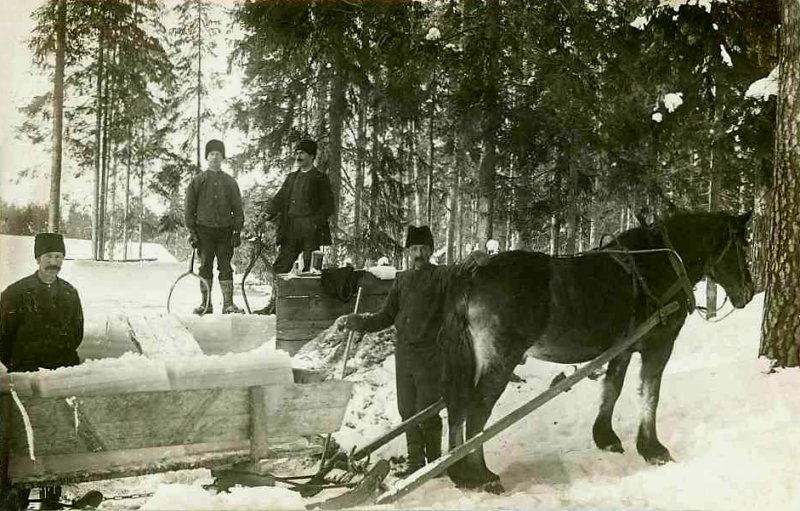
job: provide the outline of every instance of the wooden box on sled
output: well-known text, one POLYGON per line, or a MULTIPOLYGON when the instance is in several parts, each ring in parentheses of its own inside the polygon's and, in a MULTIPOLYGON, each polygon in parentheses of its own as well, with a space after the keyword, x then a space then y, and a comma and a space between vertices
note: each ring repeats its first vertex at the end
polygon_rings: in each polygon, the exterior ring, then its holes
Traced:
POLYGON ((297 383, 288 357, 280 351, 277 362, 258 365, 248 353, 225 358, 224 365, 212 357, 204 357, 154 360, 137 367, 137 371, 93 371, 89 365, 49 372, 29 373, 0 373, 0 432, 10 443, 9 475, 12 483, 34 486, 80 482, 191 468, 228 466, 278 457, 305 455, 320 448, 309 443, 305 437, 339 431, 352 390, 352 383, 339 381, 297 383), (32 448, 22 415, 9 392, 9 382, 13 385, 30 419, 32 448))
MULTIPOLYGON (((305 344, 331 325, 335 319, 344 314, 353 313, 357 290, 353 290, 350 300, 346 302, 325 292, 321 283, 319 275, 307 275, 297 276, 289 274, 279 274, 277 280, 276 319, 276 337, 277 347, 293 355, 305 344)), ((382 280, 365 271, 357 283, 363 288, 358 312, 375 312, 380 309, 393 283, 393 280, 382 280)))

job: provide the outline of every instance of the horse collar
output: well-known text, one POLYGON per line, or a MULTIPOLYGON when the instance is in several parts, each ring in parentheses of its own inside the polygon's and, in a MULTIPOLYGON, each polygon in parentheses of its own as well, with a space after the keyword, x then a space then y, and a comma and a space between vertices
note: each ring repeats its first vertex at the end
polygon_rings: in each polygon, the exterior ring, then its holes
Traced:
POLYGON ((687 313, 690 314, 696 309, 696 303, 694 295, 693 286, 689 279, 683 262, 670 239, 667 230, 666 225, 662 225, 660 230, 662 239, 664 241, 665 247, 669 250, 668 254, 668 258, 678 278, 678 280, 670 288, 662 299, 662 303, 667 300, 679 290, 682 288, 686 297, 687 313))

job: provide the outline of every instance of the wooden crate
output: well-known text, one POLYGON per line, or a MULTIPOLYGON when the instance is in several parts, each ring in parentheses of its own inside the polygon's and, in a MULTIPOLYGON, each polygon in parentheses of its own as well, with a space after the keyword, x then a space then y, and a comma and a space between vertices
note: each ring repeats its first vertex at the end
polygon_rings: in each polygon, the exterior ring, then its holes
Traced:
MULTIPOLYGON (((319 275, 297 276, 287 274, 278 276, 277 283, 276 315, 277 331, 277 347, 286 351, 293 355, 305 344, 331 325, 335 319, 342 315, 352 313, 355 305, 355 293, 349 302, 343 302, 337 298, 328 296, 322 288, 319 275)), ((366 271, 359 280, 359 284, 362 288, 362 296, 358 312, 375 312, 380 309, 393 283, 393 280, 381 280, 366 271)))

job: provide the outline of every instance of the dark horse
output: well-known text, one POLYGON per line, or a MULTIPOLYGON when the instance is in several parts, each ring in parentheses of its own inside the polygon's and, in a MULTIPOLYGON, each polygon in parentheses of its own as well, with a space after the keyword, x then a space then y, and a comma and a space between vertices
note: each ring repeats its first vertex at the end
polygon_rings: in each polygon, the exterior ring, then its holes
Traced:
MULTIPOLYGON (((619 235, 614 241, 593 251, 570 257, 553 257, 540 253, 513 251, 497 254, 463 281, 461 290, 451 296, 440 337, 445 359, 444 393, 448 408, 451 450, 464 442, 464 422, 468 439, 482 431, 498 398, 505 389, 515 367, 528 355, 547 361, 571 365, 592 360, 631 333, 660 306, 675 300, 683 307, 663 321, 627 351, 609 362, 603 385, 602 400, 593 429, 593 439, 600 449, 623 453, 622 443, 612 428, 612 416, 633 351, 641 354, 640 393, 643 410, 636 443, 638 452, 651 464, 662 464, 672 460, 668 449, 657 440, 656 415, 662 375, 676 338, 694 304, 690 289, 705 275, 722 285, 734 306, 742 309, 752 298, 754 289, 746 261, 746 224, 751 214, 736 216, 724 213, 678 214, 654 226, 633 228, 619 235), (667 248, 675 251, 683 262, 673 265, 667 248), (678 279, 684 266, 686 278, 678 279)), ((498 476, 486 467, 482 446, 451 467, 448 474, 457 486, 502 491, 498 476)))

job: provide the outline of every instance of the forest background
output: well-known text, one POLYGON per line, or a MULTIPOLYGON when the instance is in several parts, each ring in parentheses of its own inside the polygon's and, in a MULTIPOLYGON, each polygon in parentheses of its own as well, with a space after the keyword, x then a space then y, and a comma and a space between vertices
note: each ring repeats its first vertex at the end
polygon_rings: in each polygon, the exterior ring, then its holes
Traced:
MULTIPOLYGON (((49 179, 49 197, 28 202, 3 185, 0 233, 29 235, 47 229, 93 241, 93 258, 134 259, 141 241, 161 242, 181 259, 190 252, 182 219, 183 194, 189 179, 204 167, 202 148, 209 138, 222 138, 228 145, 226 168, 239 182, 245 199, 247 235, 265 231, 268 251, 275 251, 272 226, 257 225, 258 214, 292 168, 293 145, 307 136, 321 143, 317 166, 329 175, 337 202, 328 264, 351 258, 357 267, 386 255, 400 267, 406 225, 431 225, 441 262, 451 262, 494 238, 503 250, 520 248, 558 255, 583 251, 636 224, 638 215, 649 222, 676 209, 743 212, 754 210, 750 262, 759 291, 767 287, 769 204, 774 182, 781 5, 793 5, 791 0, 714 1, 700 0, 624 1, 379 1, 299 2, 110 0, 104 1, 47 0, 35 7, 27 47, 42 82, 41 90, 27 90, 11 135, 48 157, 44 164, 23 151, 24 163, 2 164, 3 183, 49 179)), ((240 249, 236 257, 241 266, 248 253, 240 249)))

